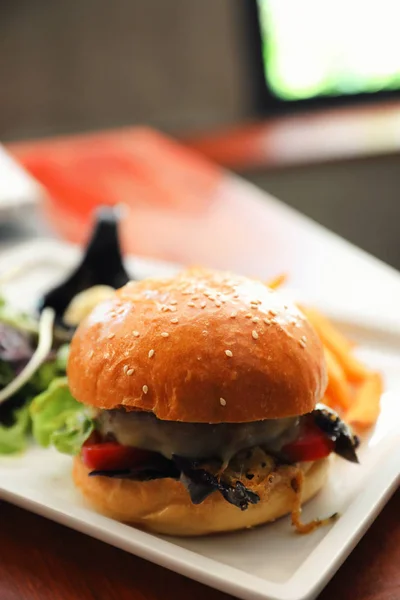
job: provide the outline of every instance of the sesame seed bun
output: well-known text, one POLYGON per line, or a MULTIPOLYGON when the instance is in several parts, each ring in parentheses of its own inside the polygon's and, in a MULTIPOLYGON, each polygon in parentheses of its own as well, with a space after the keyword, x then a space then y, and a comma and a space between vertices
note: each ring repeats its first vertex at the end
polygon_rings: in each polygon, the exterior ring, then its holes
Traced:
MULTIPOLYGON (((88 477, 89 470, 82 462, 80 457, 76 457, 74 461, 73 474, 74 482, 91 505, 100 512, 119 521, 137 525, 147 530, 168 535, 189 536, 197 536, 243 529, 273 521, 293 511, 296 496, 292 483, 295 472, 294 467, 282 466, 275 470, 269 482, 263 481, 257 484, 245 484, 260 496, 260 502, 243 511, 228 503, 219 493, 215 492, 199 505, 192 504, 188 493, 181 482, 171 479, 161 479, 145 482, 112 479, 105 477, 88 477)), ((306 502, 320 490, 326 481, 329 463, 329 459, 324 459, 311 463, 303 463, 300 468, 304 471, 304 481, 301 497, 302 503, 306 502)))
POLYGON ((320 340, 303 314, 293 305, 287 306, 279 295, 261 282, 230 274, 193 268, 169 279, 151 279, 129 283, 115 293, 114 297, 97 306, 79 326, 72 341, 67 370, 71 392, 77 400, 101 409, 125 408, 152 411, 159 419, 188 422, 227 423, 247 422, 300 415, 311 411, 324 393, 327 379, 323 353, 320 340))

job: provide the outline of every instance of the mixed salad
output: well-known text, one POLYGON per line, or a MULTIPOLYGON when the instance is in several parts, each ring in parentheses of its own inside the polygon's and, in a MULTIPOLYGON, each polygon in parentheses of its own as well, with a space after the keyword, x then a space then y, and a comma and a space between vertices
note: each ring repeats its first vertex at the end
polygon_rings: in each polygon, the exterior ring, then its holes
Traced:
POLYGON ((125 284, 129 279, 123 264, 118 237, 118 215, 114 210, 102 208, 98 213, 93 233, 82 260, 77 268, 62 284, 51 290, 40 299, 37 315, 30 315, 14 309, 4 298, 0 296, 0 454, 12 454, 24 451, 31 438, 44 447, 52 445, 62 452, 75 455, 93 431, 93 423, 84 406, 76 401, 70 393, 66 376, 66 367, 70 340, 77 325, 91 310, 95 304, 111 295, 115 289, 125 284))

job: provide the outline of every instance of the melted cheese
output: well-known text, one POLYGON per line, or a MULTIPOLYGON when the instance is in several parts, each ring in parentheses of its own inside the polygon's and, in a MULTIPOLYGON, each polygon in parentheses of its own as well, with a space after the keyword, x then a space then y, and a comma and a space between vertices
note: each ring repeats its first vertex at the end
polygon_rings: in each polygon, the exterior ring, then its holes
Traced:
POLYGON ((103 410, 97 416, 98 429, 104 436, 111 435, 121 444, 158 452, 169 458, 174 454, 193 459, 204 458, 220 458, 225 464, 240 450, 257 446, 266 446, 271 450, 278 450, 286 443, 295 437, 297 433, 299 419, 296 417, 235 424, 217 424, 187 423, 159 420, 153 414, 139 411, 126 412, 122 410, 103 410))

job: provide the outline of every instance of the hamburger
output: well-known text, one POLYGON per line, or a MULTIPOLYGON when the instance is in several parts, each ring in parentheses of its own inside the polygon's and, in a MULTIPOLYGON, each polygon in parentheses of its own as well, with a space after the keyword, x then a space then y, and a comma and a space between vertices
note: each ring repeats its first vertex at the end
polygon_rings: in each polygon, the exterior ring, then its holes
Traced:
POLYGON ((113 518, 159 533, 186 536, 237 530, 267 523, 291 512, 293 524, 302 532, 311 530, 323 521, 302 524, 300 518, 301 504, 313 497, 325 483, 332 452, 356 463, 357 439, 337 414, 320 403, 325 391, 327 378, 323 349, 319 338, 302 312, 260 281, 205 269, 190 269, 170 278, 130 282, 96 307, 78 327, 72 340, 67 369, 70 390, 75 399, 85 405, 95 423, 95 430, 74 459, 73 479, 87 500, 99 511, 113 518))

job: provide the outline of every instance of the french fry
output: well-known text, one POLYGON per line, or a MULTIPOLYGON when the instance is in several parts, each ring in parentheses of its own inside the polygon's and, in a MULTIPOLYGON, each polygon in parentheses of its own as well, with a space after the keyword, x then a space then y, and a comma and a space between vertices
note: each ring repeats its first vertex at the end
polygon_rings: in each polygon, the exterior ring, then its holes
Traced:
POLYGON ((351 343, 337 330, 327 318, 314 308, 306 307, 301 306, 301 309, 314 327, 321 339, 325 347, 329 349, 336 358, 343 370, 348 380, 353 383, 361 383, 368 377, 369 372, 363 364, 353 355, 351 343))
POLYGON ((366 429, 372 426, 378 418, 380 410, 380 400, 383 390, 383 382, 380 374, 372 372, 359 387, 357 391, 353 402, 346 415, 346 419, 348 423, 358 429, 366 429))
POLYGON ((332 407, 335 408, 338 406, 346 411, 350 407, 352 399, 352 391, 345 374, 344 370, 334 354, 329 348, 325 347, 324 350, 328 374, 328 384, 326 394, 330 402, 330 405, 335 404, 337 405, 332 407))
POLYGON ((287 274, 285 273, 281 273, 281 274, 277 276, 273 279, 267 283, 267 286, 275 290, 282 286, 286 281, 287 279, 287 274))

